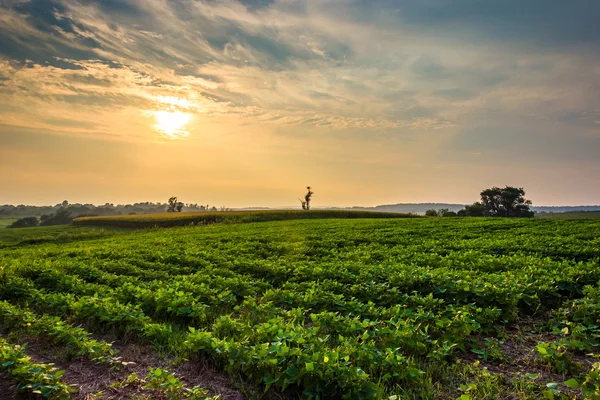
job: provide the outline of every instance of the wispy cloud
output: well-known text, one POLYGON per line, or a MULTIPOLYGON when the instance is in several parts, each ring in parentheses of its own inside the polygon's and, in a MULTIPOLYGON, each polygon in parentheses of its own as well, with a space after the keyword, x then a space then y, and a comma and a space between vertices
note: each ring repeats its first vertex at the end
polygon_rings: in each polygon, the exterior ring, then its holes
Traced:
MULTIPOLYGON (((589 100, 598 100, 598 87, 588 87, 599 72, 585 67, 592 55, 571 55, 566 64, 563 53, 528 54, 517 44, 499 41, 494 48, 463 39, 465 28, 477 32, 484 28, 477 23, 454 29, 465 20, 448 3, 384 2, 371 6, 349 2, 331 7, 326 3, 283 1, 216 2, 147 0, 122 2, 65 1, 10 2, 1 10, 2 36, 15 43, 3 49, 5 60, 1 65, 3 99, 8 103, 34 106, 38 101, 49 102, 57 108, 83 104, 94 114, 93 108, 122 108, 153 109, 158 96, 182 97, 194 103, 194 112, 210 115, 231 115, 268 123, 309 124, 339 128, 438 128, 460 125, 470 115, 483 112, 502 115, 521 111, 544 118, 551 118, 556 109, 566 107, 589 113, 589 100), (444 37, 436 37, 437 23, 451 26, 444 37), (421 20, 424 32, 414 24, 421 20)), ((464 1, 457 8, 472 10, 463 15, 475 17, 487 16, 499 10, 464 1)), ((4 113, 2 123, 15 122, 16 115, 4 113)))

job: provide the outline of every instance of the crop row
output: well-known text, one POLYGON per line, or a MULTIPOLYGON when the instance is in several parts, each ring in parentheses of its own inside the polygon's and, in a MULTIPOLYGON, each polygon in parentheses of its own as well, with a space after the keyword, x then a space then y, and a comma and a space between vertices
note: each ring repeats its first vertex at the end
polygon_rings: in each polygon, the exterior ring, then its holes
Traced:
MULTIPOLYGON (((319 285, 266 290, 258 303, 252 295, 235 308, 235 314, 219 316, 213 323, 202 318, 201 330, 192 329, 187 336, 173 335, 173 325, 157 323, 143 313, 135 301, 140 302, 140 298, 130 295, 128 303, 123 302, 123 293, 139 292, 141 288, 126 284, 116 289, 92 283, 95 296, 75 296, 69 293, 86 287, 73 278, 68 286, 61 280, 61 290, 68 293, 48 293, 35 287, 30 279, 14 278, 4 286, 3 295, 14 300, 26 301, 42 312, 59 313, 64 317, 83 321, 97 330, 108 331, 121 335, 132 334, 143 340, 173 348, 183 342, 186 350, 199 351, 247 373, 250 378, 258 376, 263 383, 285 388, 292 384, 301 387, 308 397, 312 394, 331 395, 344 393, 359 398, 379 391, 373 381, 399 383, 418 378, 422 372, 409 358, 416 356, 435 361, 443 360, 459 349, 464 349, 464 340, 473 332, 485 332, 501 321, 502 308, 479 308, 472 302, 455 306, 431 293, 426 296, 416 293, 409 295, 396 293, 396 305, 389 307, 379 306, 372 302, 363 302, 332 293, 345 287, 326 280, 319 285), (298 365, 312 365, 302 369, 298 365)), ((187 298, 184 291, 157 288, 141 291, 155 301, 165 294, 173 301, 182 302, 151 310, 161 319, 182 322, 172 314, 179 312, 187 317, 189 325, 194 325, 197 315, 193 315, 194 296, 187 298)), ((42 280, 46 290, 57 289, 47 284, 58 280, 42 280)))
POLYGON ((4 378, 15 382, 17 392, 27 393, 37 395, 54 400, 65 400, 70 398, 70 393, 74 392, 73 388, 61 381, 60 379, 64 372, 55 370, 51 365, 33 362, 29 356, 24 353, 22 346, 10 344, 0 337, 0 370, 3 374, 4 378))
POLYGON ((98 341, 91 338, 90 334, 80 327, 76 327, 66 323, 59 318, 47 315, 39 316, 28 310, 20 308, 5 301, 0 301, 0 326, 3 330, 27 336, 41 336, 49 339, 56 344, 65 345, 71 355, 76 356, 83 356, 94 362, 110 364, 117 366, 120 362, 115 352, 110 344, 103 341, 98 341))

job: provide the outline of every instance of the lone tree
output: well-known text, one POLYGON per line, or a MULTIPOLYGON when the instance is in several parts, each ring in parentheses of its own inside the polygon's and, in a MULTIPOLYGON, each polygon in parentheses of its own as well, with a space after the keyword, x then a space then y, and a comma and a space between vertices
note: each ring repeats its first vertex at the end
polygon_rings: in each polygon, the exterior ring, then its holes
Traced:
POLYGON ((168 205, 167 212, 181 212, 182 209, 184 205, 184 203, 178 201, 177 197, 170 197, 168 201, 168 205))
POLYGON ((480 195, 481 195, 482 204, 486 215, 492 216, 515 217, 533 217, 534 214, 529 207, 532 203, 524 197, 525 193, 524 189, 507 186, 503 188, 494 187, 489 189, 483 190, 480 195))
POLYGON ((311 191, 311 187, 309 186, 307 186, 307 192, 305 196, 304 195, 304 200, 300 199, 299 199, 301 203, 303 211, 304 210, 310 210, 310 203, 312 196, 315 193, 311 191))

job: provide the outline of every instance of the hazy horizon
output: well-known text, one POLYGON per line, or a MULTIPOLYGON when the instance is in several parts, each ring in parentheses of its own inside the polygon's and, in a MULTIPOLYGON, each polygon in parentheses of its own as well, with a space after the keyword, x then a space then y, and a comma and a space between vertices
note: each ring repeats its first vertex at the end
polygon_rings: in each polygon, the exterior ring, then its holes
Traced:
MULTIPOLYGON (((352 207, 361 208, 372 208, 384 206, 409 205, 445 205, 460 206, 468 205, 480 199, 465 203, 438 202, 434 201, 397 203, 336 205, 334 204, 317 204, 313 202, 313 209, 342 208, 348 208, 352 207)), ((183 202, 187 204, 193 204, 214 206, 218 208, 223 207, 235 209, 248 209, 257 208, 280 209, 289 209, 293 208, 301 209, 301 205, 292 204, 284 205, 265 206, 261 205, 229 206, 224 204, 189 201, 179 198, 183 202)), ((155 203, 166 204, 166 201, 149 201, 140 200, 142 201, 120 202, 111 201, 99 203, 87 202, 69 201, 69 204, 91 204, 95 206, 102 206, 105 204, 122 205, 146 203, 155 203)), ((533 204, 531 208, 562 207, 600 207, 600 204, 561 204, 557 205, 539 204, 533 204)), ((63 202, 61 200, 56 202, 31 204, 21 203, 4 203, 0 202, 0 206, 7 205, 11 205, 16 206, 21 205, 39 207, 43 207, 48 206, 53 207, 63 202)))
POLYGON ((469 204, 478 200, 480 191, 491 186, 522 186, 535 206, 598 205, 600 196, 600 34, 595 16, 600 15, 600 2, 588 0, 561 1, 385 0, 378 1, 242 0, 98 0, 6 0, 0 6, 0 204, 56 204, 66 199, 75 203, 133 203, 139 201, 165 202, 173 194, 185 202, 231 207, 291 207, 310 184, 314 189, 314 208, 324 205, 341 207, 434 202, 469 204))

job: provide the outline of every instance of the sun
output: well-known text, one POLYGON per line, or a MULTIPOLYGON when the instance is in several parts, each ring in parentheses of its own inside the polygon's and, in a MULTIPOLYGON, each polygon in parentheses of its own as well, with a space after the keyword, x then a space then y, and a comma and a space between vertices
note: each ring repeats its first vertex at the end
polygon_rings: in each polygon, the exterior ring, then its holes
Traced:
POLYGON ((155 128, 166 135, 171 138, 180 138, 189 136, 189 132, 184 129, 188 123, 192 120, 192 114, 179 111, 166 111, 154 111, 153 113, 156 121, 155 128))

